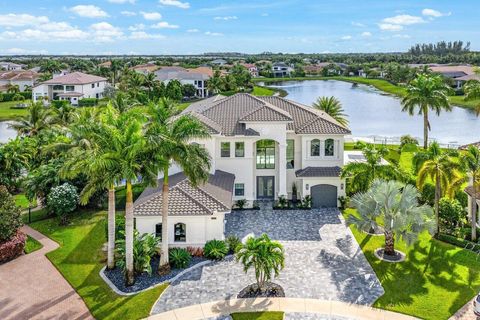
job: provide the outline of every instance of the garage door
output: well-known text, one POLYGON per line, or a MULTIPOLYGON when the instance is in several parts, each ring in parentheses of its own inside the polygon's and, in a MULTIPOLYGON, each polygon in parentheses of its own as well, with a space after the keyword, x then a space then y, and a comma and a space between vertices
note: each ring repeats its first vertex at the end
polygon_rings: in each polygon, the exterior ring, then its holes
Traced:
POLYGON ((329 207, 337 207, 337 187, 332 185, 322 184, 319 185, 311 186, 312 205, 314 208, 329 207))

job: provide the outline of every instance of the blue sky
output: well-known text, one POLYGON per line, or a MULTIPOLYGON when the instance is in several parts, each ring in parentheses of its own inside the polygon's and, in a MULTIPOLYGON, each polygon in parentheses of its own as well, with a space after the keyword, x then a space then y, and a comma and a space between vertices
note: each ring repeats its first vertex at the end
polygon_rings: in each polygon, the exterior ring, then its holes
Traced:
POLYGON ((480 1, 472 0, 455 1, 437 0, 339 0, 321 1, 287 0, 269 1, 259 0, 227 1, 205 0, 87 0, 74 1, 39 0, 0 0, 0 54, 187 54, 224 51, 255 53, 266 51, 291 53, 302 52, 310 53, 335 52, 377 52, 404 51, 415 43, 457 40, 472 41, 472 49, 480 50, 480 1))

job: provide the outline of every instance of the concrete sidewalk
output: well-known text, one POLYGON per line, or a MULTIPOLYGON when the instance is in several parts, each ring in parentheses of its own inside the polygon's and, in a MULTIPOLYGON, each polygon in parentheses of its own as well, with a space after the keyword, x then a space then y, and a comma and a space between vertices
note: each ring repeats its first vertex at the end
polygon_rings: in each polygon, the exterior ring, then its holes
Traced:
POLYGON ((45 256, 45 254, 58 248, 58 244, 30 227, 24 226, 22 231, 39 241, 43 245, 41 249, 13 260, 0 266, 0 319, 4 320, 43 319, 94 319, 82 299, 45 256))
POLYGON ((286 298, 260 298, 258 299, 236 299, 224 300, 195 305, 166 312, 150 316, 147 320, 201 320, 223 316, 236 312, 279 311, 301 313, 310 313, 327 316, 338 316, 350 319, 406 320, 412 320, 416 318, 398 313, 377 309, 371 307, 335 301, 312 299, 286 298))

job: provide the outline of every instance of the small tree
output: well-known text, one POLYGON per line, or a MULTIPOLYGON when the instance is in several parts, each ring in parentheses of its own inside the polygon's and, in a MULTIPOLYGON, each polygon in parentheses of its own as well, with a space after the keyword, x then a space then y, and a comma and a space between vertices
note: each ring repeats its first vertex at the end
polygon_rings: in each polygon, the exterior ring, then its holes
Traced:
POLYGON ((250 268, 254 267, 258 289, 261 291, 264 287, 266 282, 271 280, 273 275, 278 276, 280 271, 284 268, 284 251, 283 247, 279 242, 271 240, 266 234, 262 234, 259 238, 250 237, 247 239, 246 243, 239 246, 236 255, 236 260, 243 264, 245 274, 250 268))
POLYGON ((369 190, 364 193, 356 194, 351 200, 351 204, 357 209, 359 216, 350 215, 347 223, 355 225, 360 230, 365 230, 376 229, 380 226, 384 227, 385 241, 384 253, 387 255, 395 255, 394 243, 396 234, 409 245, 413 243, 421 232, 426 229, 432 233, 435 229, 435 223, 433 211, 431 207, 427 205, 419 205, 417 200, 419 195, 417 189, 413 186, 408 184, 406 185, 396 181, 375 180, 369 190))
POLYGON ((17 230, 23 225, 21 218, 21 212, 20 208, 16 206, 13 198, 10 194, 5 186, 0 186, 0 243, 10 240, 17 232, 17 230))
POLYGON ((47 204, 48 208, 61 218, 61 224, 64 225, 67 223, 67 214, 75 210, 76 209, 79 198, 76 188, 74 186, 66 183, 57 187, 53 187, 47 198, 47 204))

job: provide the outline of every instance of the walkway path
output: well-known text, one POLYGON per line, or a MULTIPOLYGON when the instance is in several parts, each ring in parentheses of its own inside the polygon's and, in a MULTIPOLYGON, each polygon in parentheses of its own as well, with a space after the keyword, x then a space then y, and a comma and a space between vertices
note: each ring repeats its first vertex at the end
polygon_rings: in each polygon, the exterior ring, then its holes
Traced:
POLYGON ((460 309, 451 317, 450 316, 450 320, 476 320, 480 317, 476 317, 474 313, 474 309, 473 302, 476 297, 475 297, 471 300, 460 309))
POLYGON ((58 244, 30 227, 25 226, 21 229, 27 234, 39 241, 43 245, 41 249, 13 260, 0 266, 0 319, 4 320, 13 319, 17 320, 36 319, 70 319, 74 320, 93 319, 87 307, 81 298, 46 257, 45 254, 56 249, 58 244))
POLYGON ((417 318, 401 314, 373 308, 366 306, 334 301, 311 299, 283 298, 262 298, 258 299, 239 299, 223 300, 195 305, 155 315, 149 317, 148 320, 204 320, 225 319, 225 316, 235 312, 282 311, 292 314, 299 315, 301 320, 303 314, 303 319, 343 319, 348 320, 359 319, 412 320, 417 318))

